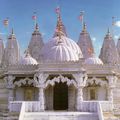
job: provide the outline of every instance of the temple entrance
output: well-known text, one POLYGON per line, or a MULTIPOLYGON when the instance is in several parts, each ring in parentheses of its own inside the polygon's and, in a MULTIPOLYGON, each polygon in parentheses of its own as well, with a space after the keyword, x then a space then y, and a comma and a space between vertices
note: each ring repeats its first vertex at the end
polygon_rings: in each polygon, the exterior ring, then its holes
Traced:
POLYGON ((55 83, 54 90, 54 97, 53 100, 54 98, 53 103, 54 110, 67 110, 68 108, 68 87, 66 83, 65 83, 59 82, 61 83, 55 83))

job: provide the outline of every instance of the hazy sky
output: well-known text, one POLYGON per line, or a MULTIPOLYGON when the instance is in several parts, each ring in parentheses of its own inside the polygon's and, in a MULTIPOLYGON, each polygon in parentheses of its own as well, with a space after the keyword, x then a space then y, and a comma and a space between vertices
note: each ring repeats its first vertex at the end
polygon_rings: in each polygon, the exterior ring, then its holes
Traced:
MULTIPOLYGON (((90 35, 93 40, 93 43, 97 54, 98 54, 102 45, 104 37, 107 31, 108 27, 111 27, 112 21, 112 16, 115 16, 117 21, 120 20, 120 0, 0 0, 0 33, 2 33, 2 37, 6 43, 6 35, 7 31, 3 25, 3 20, 7 17, 9 17, 10 21, 9 26, 9 32, 12 27, 13 27, 21 48, 21 51, 24 51, 27 47, 29 42, 31 38, 31 34, 33 31, 34 23, 32 19, 33 12, 35 11, 37 12, 39 27, 40 25, 40 31, 43 35, 44 42, 47 42, 53 35, 55 29, 56 23, 56 18, 55 9, 59 4, 61 7, 62 15, 62 19, 69 37, 77 42, 79 38, 79 35, 81 31, 81 24, 78 18, 79 15, 81 10, 85 10, 85 20, 87 24, 87 28, 90 35)), ((115 38, 119 38, 117 37, 120 36, 120 28, 115 26, 114 31, 115 38)))

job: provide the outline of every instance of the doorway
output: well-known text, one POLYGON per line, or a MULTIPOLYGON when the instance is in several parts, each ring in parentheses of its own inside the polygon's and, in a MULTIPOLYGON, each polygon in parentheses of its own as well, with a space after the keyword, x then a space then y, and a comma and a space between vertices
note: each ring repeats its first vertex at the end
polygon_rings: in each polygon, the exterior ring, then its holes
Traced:
POLYGON ((61 83, 55 83, 54 89, 53 102, 53 106, 54 110, 67 110, 68 108, 68 87, 66 83, 59 82, 61 83))

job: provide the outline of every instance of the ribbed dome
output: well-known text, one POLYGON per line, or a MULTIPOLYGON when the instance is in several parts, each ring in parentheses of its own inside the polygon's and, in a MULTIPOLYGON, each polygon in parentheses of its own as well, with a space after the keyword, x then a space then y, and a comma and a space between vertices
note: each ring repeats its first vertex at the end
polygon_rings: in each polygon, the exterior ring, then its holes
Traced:
POLYGON ((85 64, 100 65, 104 64, 103 63, 101 59, 97 57, 93 54, 93 55, 85 60, 85 64))
POLYGON ((73 50, 68 46, 64 43, 63 42, 59 42, 57 43, 53 46, 48 48, 47 50, 49 50, 45 53, 47 54, 44 54, 44 60, 49 61, 61 62, 66 61, 78 61, 79 60, 78 55, 73 51, 75 50, 73 50))
MULTIPOLYGON (((60 41, 63 41, 61 42, 65 44, 63 45, 67 45, 66 46, 71 48, 72 49, 72 53, 73 51, 78 57, 79 58, 83 58, 83 56, 81 50, 78 45, 77 45, 75 41, 71 40, 71 39, 64 36, 61 36, 60 41)), ((57 42, 58 44, 59 38, 60 37, 56 37, 52 38, 48 43, 47 42, 43 48, 42 53, 44 57, 44 54, 47 54, 50 48, 54 46, 56 46, 57 42)))
POLYGON ((20 60, 19 63, 19 64, 26 65, 37 65, 38 63, 34 58, 33 59, 29 53, 26 53, 25 57, 20 60))

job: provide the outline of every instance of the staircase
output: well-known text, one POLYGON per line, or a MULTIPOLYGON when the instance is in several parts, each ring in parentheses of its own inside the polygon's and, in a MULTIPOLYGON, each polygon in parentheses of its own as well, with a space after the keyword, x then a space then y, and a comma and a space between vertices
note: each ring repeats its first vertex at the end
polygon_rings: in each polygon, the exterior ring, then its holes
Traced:
POLYGON ((107 101, 99 101, 101 102, 95 101, 84 101, 80 103, 79 107, 79 111, 47 111, 41 112, 41 106, 40 106, 38 101, 34 101, 30 102, 22 102, 22 104, 19 101, 19 105, 18 103, 12 103, 10 111, 8 117, 9 115, 8 119, 3 119, 6 120, 120 120, 120 119, 115 116, 113 112, 113 104, 111 102, 107 101), (21 108, 20 105, 20 103, 21 104, 21 108))

